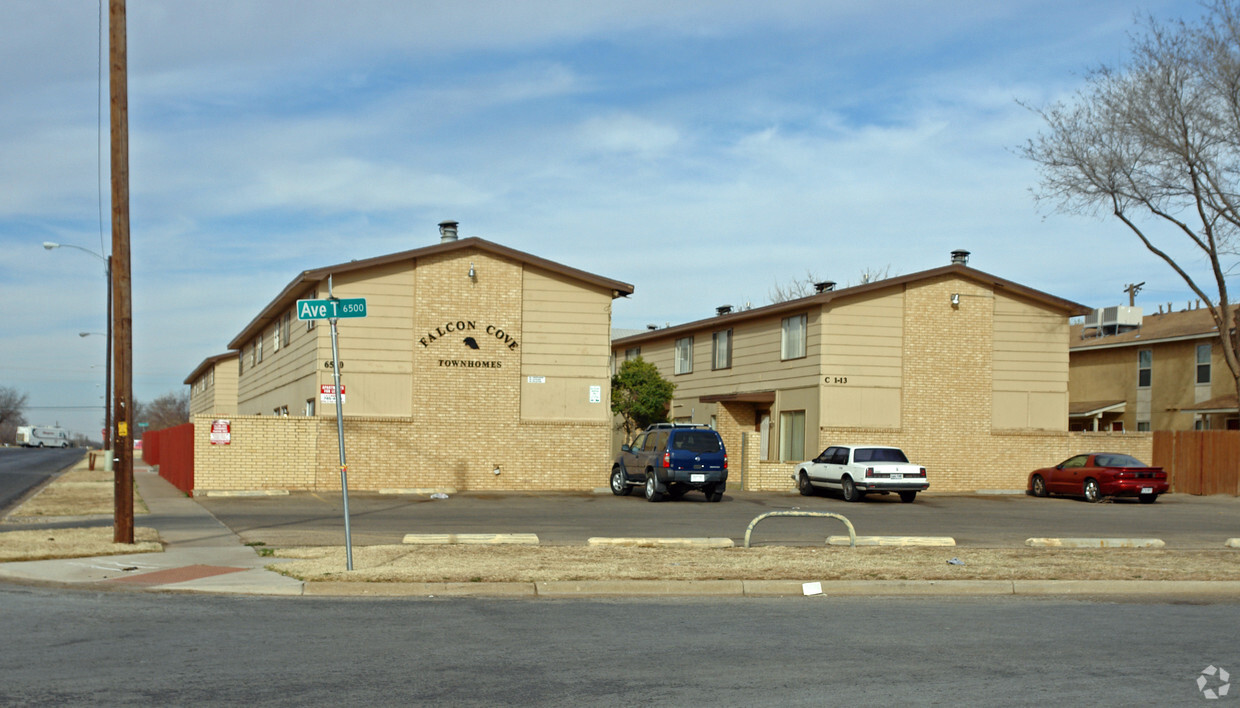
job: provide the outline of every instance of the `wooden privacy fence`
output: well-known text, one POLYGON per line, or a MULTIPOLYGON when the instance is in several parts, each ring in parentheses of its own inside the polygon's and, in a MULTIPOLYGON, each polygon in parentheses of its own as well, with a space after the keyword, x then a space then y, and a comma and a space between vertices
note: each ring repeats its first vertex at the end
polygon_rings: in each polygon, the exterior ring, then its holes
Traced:
POLYGON ((1240 431, 1154 431, 1152 465, 1163 467, 1168 473, 1172 492, 1199 495, 1222 494, 1240 496, 1240 431))
POLYGON ((194 427, 191 422, 182 425, 153 432, 148 432, 143 435, 143 460, 151 465, 158 465, 159 475, 187 494, 192 494, 194 483, 194 452, 193 441, 194 427))

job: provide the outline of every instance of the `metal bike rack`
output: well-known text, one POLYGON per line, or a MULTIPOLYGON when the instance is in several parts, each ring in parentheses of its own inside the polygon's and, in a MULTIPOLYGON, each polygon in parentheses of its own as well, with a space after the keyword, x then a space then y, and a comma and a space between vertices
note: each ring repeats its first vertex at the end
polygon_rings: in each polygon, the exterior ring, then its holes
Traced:
POLYGON ((770 517, 827 517, 837 519, 847 526, 850 542, 850 547, 856 548, 856 534, 852 523, 845 517, 839 514, 828 512, 800 511, 788 510, 784 511, 772 511, 760 515, 750 522, 745 533, 744 547, 749 549, 751 533, 759 522, 770 517))

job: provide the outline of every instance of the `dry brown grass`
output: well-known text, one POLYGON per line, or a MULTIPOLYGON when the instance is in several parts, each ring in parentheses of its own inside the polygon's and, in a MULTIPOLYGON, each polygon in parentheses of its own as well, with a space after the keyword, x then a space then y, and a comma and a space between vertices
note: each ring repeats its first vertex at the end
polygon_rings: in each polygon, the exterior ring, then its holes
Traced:
POLYGON ((1240 580, 1240 552, 1222 550, 1214 551, 1031 549, 905 548, 820 548, 780 547, 707 549, 551 546, 547 547, 508 547, 383 545, 354 547, 354 571, 347 573, 344 547, 276 548, 274 556, 299 560, 272 565, 271 569, 305 581, 401 582, 523 582, 605 580, 714 580, 719 579, 770 580, 971 580, 1062 579, 1089 580, 1240 580), (954 557, 965 565, 947 564, 954 557))
POLYGON ((135 545, 112 543, 113 527, 94 527, 89 528, 62 528, 0 532, 0 562, 42 560, 60 558, 87 557, 135 553, 156 552, 164 550, 155 529, 146 527, 134 528, 135 545))
MULTIPOLYGON (((83 460, 70 471, 60 475, 11 514, 10 519, 98 515, 110 515, 114 513, 114 488, 113 473, 101 469, 89 470, 87 461, 83 460)), ((147 513, 148 510, 135 489, 134 496, 134 513, 147 513)))

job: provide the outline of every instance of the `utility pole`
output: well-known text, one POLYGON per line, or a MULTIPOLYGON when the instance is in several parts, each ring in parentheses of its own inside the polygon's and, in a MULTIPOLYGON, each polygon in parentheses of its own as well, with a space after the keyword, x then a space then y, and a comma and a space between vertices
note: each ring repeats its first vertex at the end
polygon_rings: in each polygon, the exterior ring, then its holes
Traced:
POLYGON ((1143 282, 1135 284, 1129 284, 1123 289, 1128 293, 1129 299, 1129 306, 1135 306, 1135 297, 1145 284, 1144 280, 1143 282))
POLYGON ((132 342, 132 316, 129 229, 128 124, 126 20, 125 0, 109 0, 109 24, 112 232, 111 274, 112 278, 114 357, 115 391, 113 420, 116 426, 114 437, 114 543, 134 543, 133 490, 132 342))

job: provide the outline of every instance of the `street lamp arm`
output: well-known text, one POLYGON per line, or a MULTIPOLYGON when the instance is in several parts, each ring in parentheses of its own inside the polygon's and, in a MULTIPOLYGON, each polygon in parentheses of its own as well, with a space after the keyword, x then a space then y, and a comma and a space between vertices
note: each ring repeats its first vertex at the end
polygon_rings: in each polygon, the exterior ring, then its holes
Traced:
POLYGON ((109 263, 109 258, 102 255, 87 248, 71 244, 64 244, 55 242, 45 241, 42 245, 47 250, 52 250, 58 248, 72 248, 87 253, 96 258, 102 260, 105 264, 109 263))

